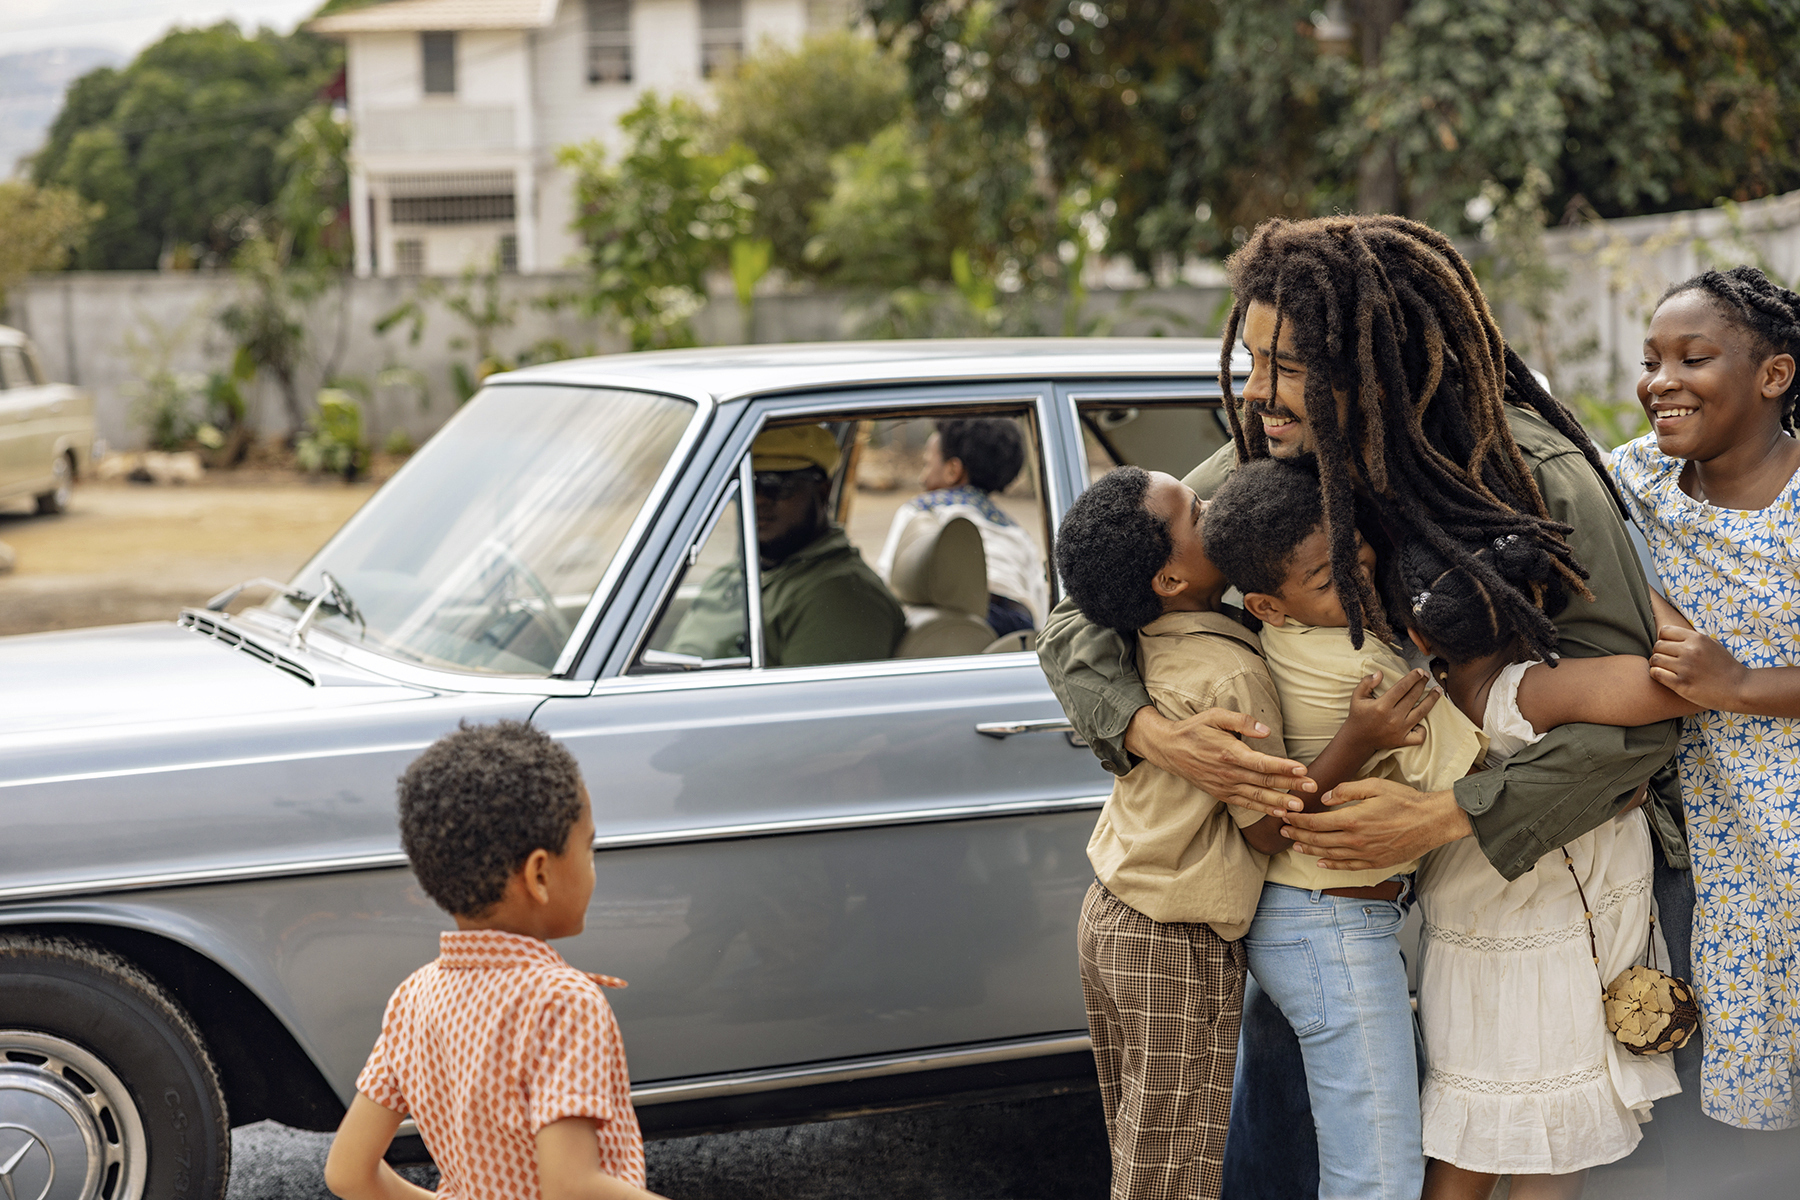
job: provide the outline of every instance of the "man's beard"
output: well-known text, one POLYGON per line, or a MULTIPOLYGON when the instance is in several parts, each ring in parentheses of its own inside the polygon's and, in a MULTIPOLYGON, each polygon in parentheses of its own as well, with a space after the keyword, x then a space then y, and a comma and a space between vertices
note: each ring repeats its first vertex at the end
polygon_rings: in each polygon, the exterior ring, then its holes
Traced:
POLYGON ((759 555, 767 566, 777 566, 817 539, 824 532, 819 523, 798 526, 765 542, 759 542, 759 555))

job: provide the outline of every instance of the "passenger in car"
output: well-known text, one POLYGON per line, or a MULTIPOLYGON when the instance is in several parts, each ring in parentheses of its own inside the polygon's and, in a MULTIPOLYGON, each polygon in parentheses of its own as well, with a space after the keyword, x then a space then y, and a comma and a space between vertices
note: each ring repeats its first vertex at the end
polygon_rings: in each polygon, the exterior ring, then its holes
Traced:
MULTIPOLYGON (((786 666, 879 660, 891 657, 907 627, 899 602, 831 518, 828 504, 832 477, 842 459, 838 445, 825 427, 811 425, 764 430, 752 445, 765 666, 786 666)), ((746 655, 742 572, 728 565, 710 575, 677 629, 669 649, 710 659, 746 655)))
POLYGON ((940 527, 958 515, 976 524, 986 557, 990 598, 987 619, 996 636, 1039 627, 1050 606, 1044 560, 1030 536, 997 505, 991 495, 1007 487, 1018 475, 1026 460, 1024 441, 1015 422, 1004 417, 940 420, 925 447, 926 464, 919 481, 925 493, 903 504, 896 514, 875 568, 883 580, 891 580, 896 556, 907 532, 920 522, 940 527))

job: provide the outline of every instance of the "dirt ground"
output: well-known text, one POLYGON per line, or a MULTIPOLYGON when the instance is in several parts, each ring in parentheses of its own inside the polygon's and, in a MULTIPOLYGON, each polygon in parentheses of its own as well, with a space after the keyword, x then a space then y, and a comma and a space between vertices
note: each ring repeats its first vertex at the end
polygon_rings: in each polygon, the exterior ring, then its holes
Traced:
POLYGON ((211 476, 197 484, 170 486, 93 482, 78 486, 69 512, 56 516, 36 516, 23 504, 0 510, 0 539, 15 551, 14 570, 0 577, 0 635, 173 618, 183 605, 197 605, 233 584, 260 574, 285 580, 374 493, 375 483, 308 482, 283 473, 211 476))

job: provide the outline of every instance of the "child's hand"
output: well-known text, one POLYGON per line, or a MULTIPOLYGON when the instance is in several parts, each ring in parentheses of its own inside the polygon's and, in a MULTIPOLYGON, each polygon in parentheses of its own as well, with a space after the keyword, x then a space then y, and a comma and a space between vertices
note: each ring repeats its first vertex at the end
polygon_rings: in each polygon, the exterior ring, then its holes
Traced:
POLYGON ((1711 709, 1742 711, 1740 697, 1750 669, 1738 662, 1718 641, 1691 629, 1665 624, 1658 631, 1658 638, 1649 661, 1651 678, 1692 703, 1711 709))
POLYGON ((1373 693, 1384 677, 1379 670, 1365 677, 1352 696, 1345 730, 1372 753, 1382 750, 1422 744, 1425 736, 1423 722, 1443 693, 1429 686, 1429 674, 1424 670, 1414 668, 1378 698, 1373 693))

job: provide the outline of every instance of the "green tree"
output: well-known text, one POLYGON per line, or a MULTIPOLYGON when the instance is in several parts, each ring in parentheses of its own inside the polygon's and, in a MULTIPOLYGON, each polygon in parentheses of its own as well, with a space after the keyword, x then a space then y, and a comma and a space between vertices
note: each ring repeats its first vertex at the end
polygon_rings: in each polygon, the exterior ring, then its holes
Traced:
POLYGON ((584 299, 592 311, 616 319, 628 334, 633 349, 693 345, 691 318, 705 302, 707 272, 728 269, 731 244, 752 235, 756 202, 750 190, 768 176, 749 149, 734 143, 715 153, 705 150, 705 115, 695 104, 678 96, 665 102, 651 91, 620 122, 629 144, 616 164, 608 162, 606 152, 597 140, 564 148, 558 158, 575 174, 576 228, 585 244, 590 274, 584 299))
POLYGON ((834 185, 833 157, 843 150, 864 144, 906 114, 906 76, 900 63, 863 35, 847 31, 811 36, 793 48, 769 44, 742 62, 736 74, 718 83, 711 141, 714 149, 723 152, 736 143, 749 148, 768 171, 767 179, 749 189, 757 201, 753 230, 773 244, 773 264, 795 275, 817 274, 822 264, 806 256, 815 210, 829 198, 834 185))
POLYGON ((231 252, 232 228, 244 214, 274 202, 285 178, 278 151, 296 122, 341 67, 341 49, 304 31, 282 36, 264 28, 249 38, 227 21, 205 29, 179 29, 147 48, 124 69, 103 68, 77 79, 30 170, 35 183, 66 187, 106 210, 75 259, 78 266, 91 269, 154 268, 167 250, 176 259, 227 260, 231 252))
POLYGON ((0 181, 0 313, 5 312, 7 292, 31 272, 59 270, 102 213, 101 206, 84 203, 74 192, 57 187, 42 188, 23 180, 0 181))

